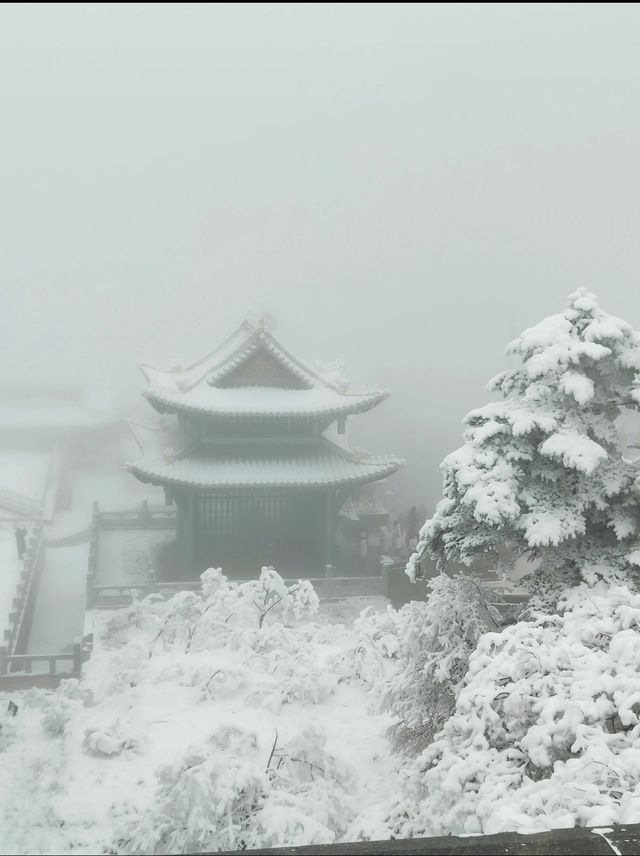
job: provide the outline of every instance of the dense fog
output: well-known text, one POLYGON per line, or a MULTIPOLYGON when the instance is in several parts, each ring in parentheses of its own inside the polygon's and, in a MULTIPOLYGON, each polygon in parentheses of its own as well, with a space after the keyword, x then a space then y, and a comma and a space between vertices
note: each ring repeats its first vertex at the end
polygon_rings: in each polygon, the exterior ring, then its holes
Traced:
POLYGON ((55 4, 0 5, 0 853, 78 856, 292 851, 309 844, 328 854, 405 852, 640 853, 640 306, 636 281, 640 263, 640 4, 55 4))
POLYGON ((406 458, 409 466, 394 479, 398 505, 436 501, 440 490, 439 461, 459 443, 461 416, 486 400, 484 385, 504 365, 503 348, 520 330, 561 309, 567 294, 582 284, 596 292, 607 310, 638 324, 635 288, 638 263, 638 143, 637 6, 501 5, 472 6, 302 5, 6 6, 0 12, 0 275, 4 300, 0 315, 1 385, 107 384, 124 415, 142 410, 137 360, 195 359, 226 336, 248 312, 268 311, 277 321, 277 333, 291 349, 306 359, 344 359, 353 383, 378 382, 392 391, 390 400, 357 421, 357 438, 372 451, 391 451, 406 458))

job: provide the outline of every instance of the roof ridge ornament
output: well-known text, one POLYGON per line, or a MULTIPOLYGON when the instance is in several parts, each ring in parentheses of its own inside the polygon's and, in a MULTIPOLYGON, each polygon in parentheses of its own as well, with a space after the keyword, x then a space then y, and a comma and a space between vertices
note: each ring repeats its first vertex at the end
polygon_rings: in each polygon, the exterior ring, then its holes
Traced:
POLYGON ((258 313, 253 311, 249 311, 246 316, 244 322, 246 324, 261 335, 272 332, 276 328, 277 324, 275 317, 268 311, 264 310, 258 313))

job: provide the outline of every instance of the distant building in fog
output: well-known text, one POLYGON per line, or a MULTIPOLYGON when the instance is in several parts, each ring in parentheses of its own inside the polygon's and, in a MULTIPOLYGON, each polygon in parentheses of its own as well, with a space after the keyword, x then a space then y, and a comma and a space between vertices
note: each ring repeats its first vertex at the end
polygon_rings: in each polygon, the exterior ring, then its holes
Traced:
POLYGON ((377 457, 351 451, 344 440, 348 417, 371 410, 389 395, 381 389, 352 390, 337 371, 320 370, 298 359, 281 346, 263 319, 256 323, 246 321, 220 346, 191 365, 163 369, 144 364, 141 368, 149 384, 143 395, 156 410, 173 418, 172 425, 152 428, 131 424, 143 455, 127 466, 139 480, 164 487, 167 500, 178 506, 177 562, 188 573, 201 573, 206 567, 219 565, 232 574, 254 572, 260 565, 274 564, 286 572, 311 573, 341 558, 337 556, 336 531, 340 509, 348 501, 357 504, 359 487, 384 479, 405 463, 393 456, 377 457))
POLYGON ((14 518, 50 518, 58 501, 65 505, 66 475, 69 466, 105 454, 106 444, 121 434, 123 424, 115 419, 108 405, 88 399, 82 390, 71 388, 49 388, 20 387, 0 389, 0 522, 9 522, 14 518))

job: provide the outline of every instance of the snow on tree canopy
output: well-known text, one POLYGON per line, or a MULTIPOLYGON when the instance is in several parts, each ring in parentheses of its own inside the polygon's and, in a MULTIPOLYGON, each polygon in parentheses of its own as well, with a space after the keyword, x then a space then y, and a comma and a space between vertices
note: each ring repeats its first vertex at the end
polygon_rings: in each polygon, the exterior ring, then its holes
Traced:
POLYGON ((497 633, 485 633, 471 657, 465 685, 457 700, 455 711, 433 742, 406 770, 400 794, 390 813, 391 834, 401 838, 425 835, 495 833, 513 830, 533 832, 566 826, 591 826, 640 822, 640 594, 601 582, 594 586, 582 585, 565 594, 558 613, 518 623, 497 633))
POLYGON ((581 288, 570 296, 566 309, 528 329, 507 347, 507 354, 521 358, 521 366, 498 374, 488 385, 489 391, 502 393, 502 398, 466 415, 463 446, 442 461, 444 497, 422 529, 417 551, 409 562, 407 572, 415 580, 420 556, 427 551, 438 560, 472 564, 475 558, 505 543, 539 562, 535 586, 540 594, 599 575, 601 567, 608 566, 613 577, 624 578, 633 564, 625 558, 633 551, 639 530, 637 465, 626 459, 615 421, 624 409, 640 409, 640 335, 625 322, 602 311, 593 295, 581 288))

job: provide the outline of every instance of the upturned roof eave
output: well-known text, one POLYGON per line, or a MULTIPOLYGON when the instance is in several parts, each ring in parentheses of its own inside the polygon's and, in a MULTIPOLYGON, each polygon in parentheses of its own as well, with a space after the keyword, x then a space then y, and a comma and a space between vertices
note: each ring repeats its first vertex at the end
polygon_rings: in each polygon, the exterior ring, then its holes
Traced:
POLYGON ((139 460, 127 463, 127 469, 141 481, 165 487, 180 486, 200 490, 235 490, 258 489, 288 489, 292 488, 313 489, 354 485, 381 480, 392 475, 406 465, 402 459, 393 458, 376 465, 372 462, 361 462, 364 472, 334 477, 298 479, 274 479, 241 481, 237 479, 217 480, 213 481, 189 479, 166 473, 161 473, 139 460))
POLYGON ((321 417, 335 418, 344 415, 364 413, 372 409, 390 396, 388 390, 373 390, 369 392, 344 394, 344 400, 339 403, 322 407, 310 407, 306 409, 278 407, 269 410, 263 407, 252 410, 223 408, 213 404, 209 406, 179 400, 180 393, 164 392, 149 388, 141 393, 158 411, 172 413, 184 412, 226 419, 248 418, 257 420, 290 419, 305 419, 321 417))

